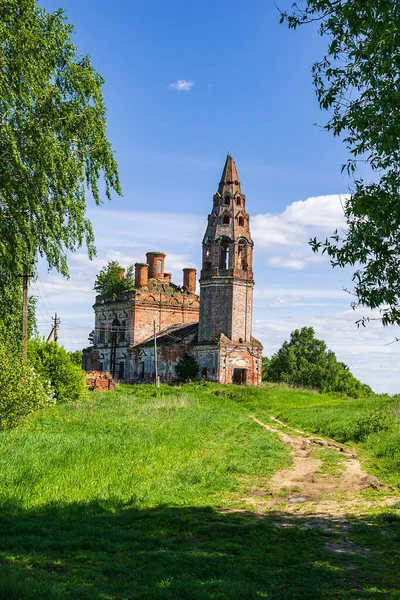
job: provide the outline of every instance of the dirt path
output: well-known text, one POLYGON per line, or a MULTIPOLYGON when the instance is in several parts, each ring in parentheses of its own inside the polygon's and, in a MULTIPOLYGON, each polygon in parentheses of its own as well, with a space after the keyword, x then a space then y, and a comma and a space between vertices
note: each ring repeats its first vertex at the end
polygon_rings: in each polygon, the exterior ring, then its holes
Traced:
POLYGON ((387 506, 399 501, 399 497, 394 495, 393 491, 375 477, 365 473, 355 453, 338 442, 314 436, 307 437, 304 432, 292 428, 270 416, 271 424, 264 423, 255 417, 251 416, 254 422, 267 430, 277 434, 282 441, 290 446, 293 463, 290 468, 277 472, 265 487, 250 486, 248 503, 261 512, 284 509, 286 513, 299 513, 341 518, 348 513, 356 514, 370 507, 387 506), (324 467, 324 451, 333 451, 340 454, 342 460, 338 461, 338 468, 333 473, 324 467), (365 499, 361 492, 366 490, 374 490, 382 493, 372 500, 365 499))

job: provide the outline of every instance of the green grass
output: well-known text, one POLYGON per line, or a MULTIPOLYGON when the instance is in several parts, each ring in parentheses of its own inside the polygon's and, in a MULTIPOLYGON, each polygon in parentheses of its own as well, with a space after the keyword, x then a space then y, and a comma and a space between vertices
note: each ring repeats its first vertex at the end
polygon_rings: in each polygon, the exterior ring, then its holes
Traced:
POLYGON ((152 386, 139 386, 130 389, 122 387, 117 393, 92 394, 90 401, 64 405, 32 415, 20 429, 1 433, 0 466, 0 503, 25 508, 34 508, 50 502, 84 502, 110 500, 148 508, 165 504, 172 506, 204 505, 218 506, 221 501, 234 496, 239 487, 239 478, 264 476, 289 463, 288 450, 271 435, 264 432, 249 420, 246 409, 236 405, 229 400, 206 394, 179 392, 166 386, 156 398, 152 386))
MULTIPOLYGON (((395 509, 351 519, 348 530, 336 532, 337 523, 329 519, 297 516, 292 528, 279 526, 282 514, 268 514, 264 519, 244 508, 248 506, 244 501, 248 486, 263 482, 277 470, 290 464, 288 449, 272 434, 248 419, 250 412, 267 421, 269 413, 278 415, 294 424, 305 428, 313 406, 320 406, 318 423, 323 423, 321 416, 325 401, 328 413, 343 400, 269 387, 262 390, 206 385, 193 385, 175 389, 164 385, 158 393, 149 386, 123 386, 115 393, 93 394, 88 401, 55 407, 30 416, 16 431, 0 432, 0 599, 102 600, 155 599, 295 599, 400 598, 400 577, 397 569, 400 523, 395 509), (334 552, 328 544, 340 543, 343 535, 350 539, 343 552, 334 552), (300 418, 299 404, 308 417, 300 418)), ((372 437, 360 442, 367 453, 372 437)))
POLYGON ((334 449, 330 448, 326 448, 322 449, 318 449, 314 451, 313 455, 317 458, 321 460, 321 465, 320 472, 328 475, 339 476, 342 474, 345 469, 346 456, 338 452, 334 449))

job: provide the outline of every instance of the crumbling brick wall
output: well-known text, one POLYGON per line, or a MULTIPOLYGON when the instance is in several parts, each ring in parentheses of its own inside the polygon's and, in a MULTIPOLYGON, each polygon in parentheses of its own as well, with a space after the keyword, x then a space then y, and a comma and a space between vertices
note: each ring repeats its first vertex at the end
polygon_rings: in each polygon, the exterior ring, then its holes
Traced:
POLYGON ((87 374, 86 379, 86 384, 91 390, 96 391, 111 391, 115 390, 115 383, 109 374, 104 372, 96 371, 92 371, 87 374))

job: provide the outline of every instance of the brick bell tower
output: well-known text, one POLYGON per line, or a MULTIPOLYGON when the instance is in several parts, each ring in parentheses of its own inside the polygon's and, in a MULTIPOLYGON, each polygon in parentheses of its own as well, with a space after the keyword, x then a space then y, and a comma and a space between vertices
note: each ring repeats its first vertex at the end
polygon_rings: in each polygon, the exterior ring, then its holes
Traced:
POLYGON ((231 342, 238 344, 251 344, 252 337, 252 315, 254 282, 252 269, 253 247, 249 224, 250 217, 245 208, 245 196, 242 192, 236 166, 232 157, 228 154, 217 193, 214 195, 212 212, 208 217, 208 223, 203 242, 203 252, 200 282, 200 302, 199 343, 215 343, 223 333, 231 342))

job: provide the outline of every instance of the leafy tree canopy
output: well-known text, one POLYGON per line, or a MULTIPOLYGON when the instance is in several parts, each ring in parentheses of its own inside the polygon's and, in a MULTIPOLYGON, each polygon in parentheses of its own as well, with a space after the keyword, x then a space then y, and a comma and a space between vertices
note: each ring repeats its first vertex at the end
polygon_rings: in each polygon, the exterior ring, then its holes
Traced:
POLYGON ((295 385, 313 388, 328 392, 341 392, 351 396, 368 395, 372 393, 371 389, 357 380, 350 372, 348 368, 344 363, 337 361, 335 354, 327 348, 325 342, 316 338, 312 327, 306 327, 291 332, 290 341, 285 341, 279 351, 272 356, 267 373, 267 379, 271 381, 284 382, 290 385, 295 385))
POLYGON ((353 178, 351 198, 345 204, 346 231, 336 231, 331 238, 324 241, 311 240, 314 251, 328 252, 333 266, 357 266, 353 278, 356 303, 372 308, 382 307, 382 324, 400 323, 399 299, 400 295, 400 90, 400 0, 308 0, 293 5, 292 14, 282 13, 281 22, 286 21, 289 27, 294 29, 306 23, 319 22, 319 33, 328 41, 325 56, 313 65, 314 84, 320 108, 329 111, 330 117, 325 128, 336 136, 342 136, 351 156, 343 167, 353 178), (369 183, 355 173, 360 162, 367 163, 373 172, 369 183))
POLYGON ((115 299, 122 293, 128 291, 133 290, 135 286, 134 277, 134 268, 131 264, 125 271, 118 261, 109 261, 107 265, 101 269, 96 278, 94 288, 97 294, 109 299, 115 299))
POLYGON ((90 191, 96 203, 101 203, 100 180, 109 199, 112 189, 121 194, 116 163, 106 135, 106 111, 102 90, 104 80, 95 69, 87 56, 78 56, 76 47, 71 42, 72 28, 61 9, 51 13, 38 7, 36 0, 4 0, 1 5, 0 34, 0 115, 0 265, 15 273, 19 272, 28 261, 34 261, 38 255, 47 257, 48 265, 67 275, 66 253, 86 243, 90 256, 94 251, 94 241, 91 225, 86 216, 86 190, 90 191))

